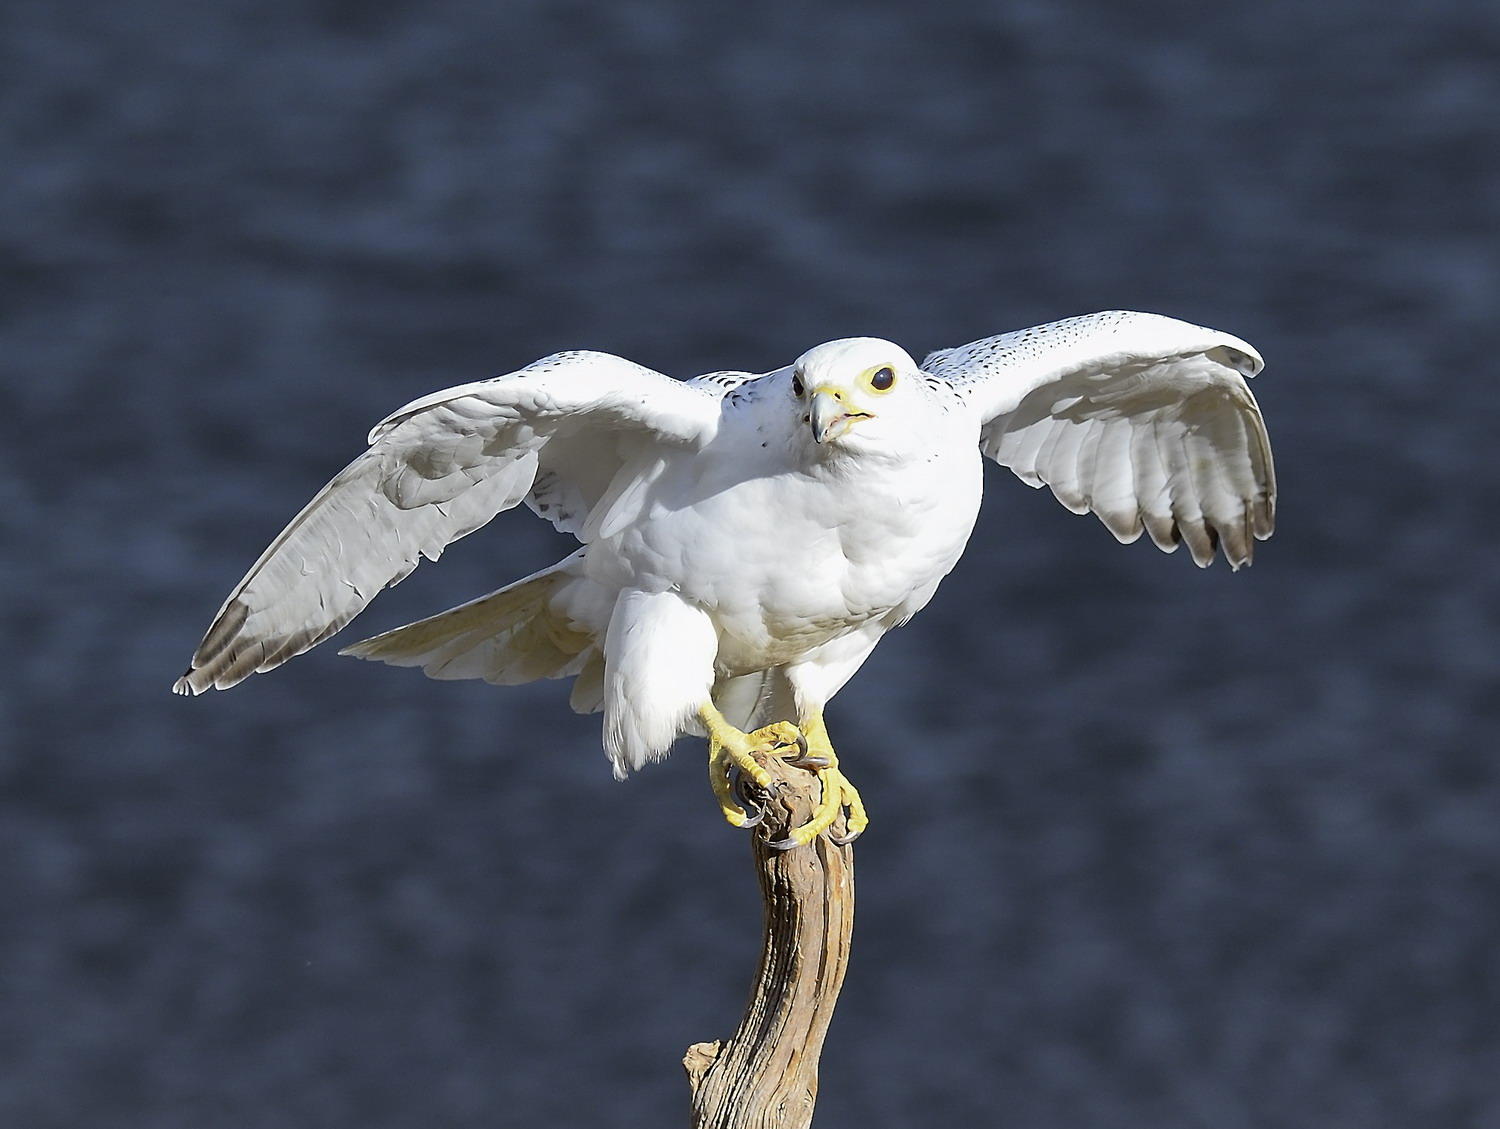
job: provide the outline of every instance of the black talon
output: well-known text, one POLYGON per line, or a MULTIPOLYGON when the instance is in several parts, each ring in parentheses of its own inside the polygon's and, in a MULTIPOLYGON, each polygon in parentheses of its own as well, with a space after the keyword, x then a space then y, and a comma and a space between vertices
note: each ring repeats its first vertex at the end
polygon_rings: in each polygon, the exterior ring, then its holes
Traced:
POLYGON ((812 770, 820 770, 829 768, 832 764, 831 760, 825 757, 808 754, 804 754, 794 758, 789 758, 784 762, 792 766, 812 770))
POLYGON ((765 818, 765 809, 749 799, 742 785, 743 774, 737 765, 731 765, 729 771, 729 782, 732 796, 746 814, 746 819, 740 826, 746 829, 760 824, 765 818))
POLYGON ((845 846, 851 843, 857 839, 863 834, 863 830, 847 834, 849 835, 841 836, 829 832, 828 837, 830 841, 839 846, 845 846))
POLYGON ((795 756, 783 758, 786 764, 796 767, 812 770, 818 770, 825 769, 831 766, 832 762, 829 758, 811 754, 805 735, 798 731, 797 740, 798 751, 795 756))
POLYGON ((796 839, 790 837, 780 840, 766 840, 767 847, 778 851, 786 851, 801 845, 796 839))

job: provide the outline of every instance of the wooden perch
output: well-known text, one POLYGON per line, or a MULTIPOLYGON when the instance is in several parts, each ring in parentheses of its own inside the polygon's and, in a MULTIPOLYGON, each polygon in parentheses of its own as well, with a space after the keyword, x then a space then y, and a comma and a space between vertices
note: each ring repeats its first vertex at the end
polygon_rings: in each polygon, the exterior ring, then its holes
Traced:
MULTIPOLYGON (((752 835, 752 852, 764 906, 764 939, 757 976, 740 1027, 727 1042, 698 1043, 689 1048, 684 1063, 692 1087, 693 1129, 805 1129, 811 1122, 818 1085, 818 1061, 846 968, 854 914, 853 846, 838 846, 823 835, 810 844, 782 852, 766 845, 808 820, 820 790, 813 773, 784 764, 778 757, 756 753, 775 781, 769 795, 746 783, 752 801, 765 805, 765 821, 752 835)), ((832 830, 844 832, 842 816, 832 830)))

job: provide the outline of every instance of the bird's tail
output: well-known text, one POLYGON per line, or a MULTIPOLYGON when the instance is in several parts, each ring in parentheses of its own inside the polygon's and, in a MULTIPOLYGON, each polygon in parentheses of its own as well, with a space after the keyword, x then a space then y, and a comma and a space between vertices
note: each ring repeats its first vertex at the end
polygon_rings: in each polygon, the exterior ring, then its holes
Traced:
POLYGON ((568 570, 581 554, 582 550, 562 562, 488 595, 442 613, 353 644, 339 653, 404 667, 421 667, 430 678, 448 680, 476 678, 504 686, 551 678, 576 677, 571 702, 579 713, 597 712, 603 705, 603 659, 597 636, 561 614, 554 607, 553 597, 572 577, 568 570))

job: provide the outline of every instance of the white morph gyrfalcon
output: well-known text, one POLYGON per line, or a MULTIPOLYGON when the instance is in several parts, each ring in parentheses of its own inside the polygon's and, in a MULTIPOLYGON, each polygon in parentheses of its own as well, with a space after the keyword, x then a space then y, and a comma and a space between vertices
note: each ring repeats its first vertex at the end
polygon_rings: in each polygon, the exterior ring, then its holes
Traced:
POLYGON ((732 784, 735 772, 769 783, 751 749, 796 743, 798 762, 818 773, 823 796, 811 820, 778 846, 807 843, 842 818, 849 839, 868 822, 858 793, 839 770, 822 711, 886 633, 924 607, 963 552, 980 506, 984 455, 1081 513, 1092 510, 1122 543, 1146 534, 1168 553, 1184 542, 1200 567, 1220 549, 1236 569, 1273 530, 1276 485, 1267 434, 1247 382, 1264 364, 1255 349, 1233 336, 1158 315, 1115 311, 1076 317, 930 354, 920 367, 896 344, 866 337, 815 346, 790 366, 763 374, 720 372, 681 382, 612 355, 563 351, 505 375, 436 392, 409 403, 373 428, 367 450, 335 477, 274 541, 226 600, 175 690, 195 694, 275 667, 328 638, 419 563, 522 501, 583 545, 561 562, 478 600, 348 647, 344 653, 423 670, 437 679, 481 678, 500 685, 571 676, 573 709, 603 713, 603 746, 618 776, 663 756, 682 733, 708 736, 711 782, 727 820, 741 827, 755 821, 732 784))

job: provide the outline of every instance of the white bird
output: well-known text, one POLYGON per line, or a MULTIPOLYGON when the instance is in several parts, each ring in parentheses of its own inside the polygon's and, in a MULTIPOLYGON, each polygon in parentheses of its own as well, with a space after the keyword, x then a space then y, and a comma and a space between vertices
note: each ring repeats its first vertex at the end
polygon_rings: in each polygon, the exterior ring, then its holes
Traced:
POLYGON ((500 685, 571 676, 573 709, 603 713, 603 745, 618 777, 662 756, 684 732, 709 737, 711 782, 727 820, 741 826, 755 821, 731 784, 736 770, 767 784, 752 748, 797 743, 801 763, 819 773, 823 796, 812 819, 779 846, 809 842, 843 816, 848 839, 868 822, 858 793, 839 770, 822 711, 886 633, 924 607, 966 547, 980 504, 984 455, 1079 513, 1092 510, 1122 543, 1146 534, 1166 552, 1185 542, 1200 567, 1220 549, 1236 569, 1273 530, 1275 490, 1271 452, 1259 409, 1245 381, 1263 368, 1260 354, 1239 338, 1158 315, 1113 311, 1063 320, 930 354, 920 367, 896 344, 868 337, 829 341, 772 373, 717 372, 683 383, 607 353, 559 352, 516 372, 439 391, 404 406, 372 429, 369 448, 333 479, 273 542, 229 596, 174 690, 194 694, 273 668, 327 638, 425 558, 521 502, 583 543, 561 562, 470 603, 350 646, 343 653, 423 670, 434 679, 481 678, 500 685))

